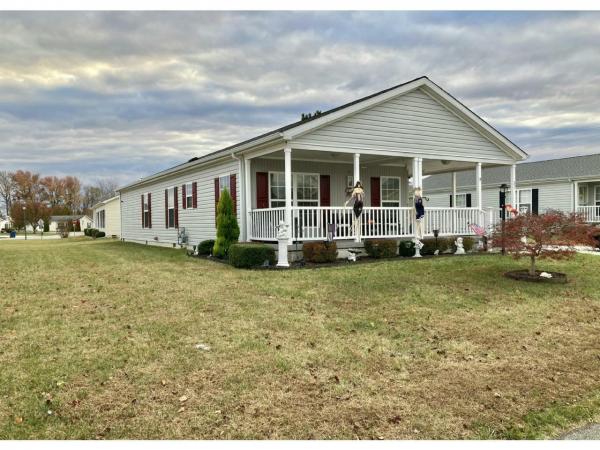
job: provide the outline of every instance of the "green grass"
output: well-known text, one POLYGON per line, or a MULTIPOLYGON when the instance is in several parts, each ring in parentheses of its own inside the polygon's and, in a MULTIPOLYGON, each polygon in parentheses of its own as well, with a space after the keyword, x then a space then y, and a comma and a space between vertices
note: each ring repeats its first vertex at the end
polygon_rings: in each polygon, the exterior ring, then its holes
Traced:
POLYGON ((541 269, 567 272, 571 279, 568 285, 519 284, 500 275, 525 263, 497 256, 388 261, 314 270, 246 271, 185 256, 182 251, 80 238, 58 241, 0 242, 0 439, 235 438, 540 438, 553 436, 580 423, 598 418, 600 407, 600 351, 597 344, 600 333, 600 258, 581 255, 569 262, 540 262, 541 269), (211 346, 209 352, 194 348, 199 342, 211 346))

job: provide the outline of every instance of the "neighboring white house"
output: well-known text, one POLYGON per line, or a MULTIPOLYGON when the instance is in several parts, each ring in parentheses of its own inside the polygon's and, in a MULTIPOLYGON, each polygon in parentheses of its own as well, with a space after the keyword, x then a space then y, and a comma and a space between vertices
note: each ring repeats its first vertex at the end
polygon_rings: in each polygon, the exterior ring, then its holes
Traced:
POLYGON ((121 211, 120 198, 118 195, 98 203, 92 207, 93 227, 105 233, 109 237, 121 237, 121 211))
POLYGON ((415 186, 422 186, 423 176, 465 170, 470 170, 478 181, 471 206, 428 208, 424 232, 429 235, 435 227, 443 234, 472 234, 469 225, 487 220, 482 210, 481 175, 482 168, 513 165, 527 157, 526 153, 453 97, 426 77, 421 77, 320 114, 310 119, 297 122, 144 178, 120 189, 121 200, 122 238, 128 241, 174 245, 181 242, 180 235, 185 234, 188 246, 215 237, 215 208, 222 190, 227 187, 232 193, 241 231, 240 240, 275 242, 280 221, 288 225, 289 243, 328 239, 328 234, 336 240, 354 240, 377 237, 404 238, 413 236, 414 215, 409 181, 412 177, 415 186), (362 180, 366 196, 360 227, 352 227, 352 209, 344 206, 355 180, 362 180))
MULTIPOLYGON (((514 201, 510 189, 506 194, 506 204, 510 204, 522 212, 543 213, 551 209, 567 212, 580 212, 588 222, 600 222, 600 154, 589 155, 534 162, 521 163, 516 166, 517 187, 514 201)), ((454 174, 444 174, 431 176, 424 180, 424 186, 429 198, 428 205, 433 207, 462 206, 470 206, 476 192, 475 179, 472 173, 464 171, 454 174), (457 180, 455 194, 453 195, 453 179, 457 180)), ((484 168, 483 175, 483 208, 499 210, 502 200, 501 185, 510 182, 510 169, 505 167, 484 168)))
POLYGON ((86 228, 90 228, 92 225, 92 221, 90 217, 86 215, 59 215, 55 216, 51 216, 49 222, 49 232, 55 232, 59 230, 61 224, 67 225, 68 224, 73 224, 78 221, 82 231, 86 228))
POLYGON ((12 221, 11 223, 11 218, 8 216, 0 218, 0 230, 3 230, 11 227, 12 221))

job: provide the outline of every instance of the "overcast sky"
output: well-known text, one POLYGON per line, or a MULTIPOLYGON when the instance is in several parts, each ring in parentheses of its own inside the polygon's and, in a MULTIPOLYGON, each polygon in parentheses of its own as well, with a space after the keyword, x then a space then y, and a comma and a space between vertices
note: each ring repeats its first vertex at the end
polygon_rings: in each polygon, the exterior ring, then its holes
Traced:
POLYGON ((491 123, 532 156, 532 160, 600 152, 600 13, 261 13, 175 13, 4 13, 0 14, 0 169, 28 169, 46 174, 75 174, 88 183, 100 178, 111 178, 124 183, 297 120, 302 112, 324 110, 425 74, 491 123))

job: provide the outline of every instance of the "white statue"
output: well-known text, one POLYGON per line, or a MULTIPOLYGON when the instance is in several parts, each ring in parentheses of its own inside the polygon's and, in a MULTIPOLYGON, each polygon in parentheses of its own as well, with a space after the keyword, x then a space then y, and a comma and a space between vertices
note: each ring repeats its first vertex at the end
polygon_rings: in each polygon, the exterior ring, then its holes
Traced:
POLYGON ((462 237, 458 237, 455 242, 456 248, 455 254, 462 255, 460 254, 465 254, 464 246, 463 243, 463 239, 462 237))
POLYGON ((277 239, 286 239, 289 237, 288 234, 288 226, 282 219, 277 227, 277 239))
POLYGON ((414 238, 413 240, 415 251, 415 255, 412 257, 422 257, 421 253, 420 255, 420 250, 423 248, 424 244, 418 238, 414 238))

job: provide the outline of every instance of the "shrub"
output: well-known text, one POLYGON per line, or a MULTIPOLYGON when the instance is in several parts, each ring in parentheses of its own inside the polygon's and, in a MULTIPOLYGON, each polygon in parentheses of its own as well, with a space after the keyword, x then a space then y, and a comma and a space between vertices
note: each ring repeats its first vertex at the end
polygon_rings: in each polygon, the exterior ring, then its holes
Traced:
POLYGON ((401 241, 398 248, 400 256, 407 257, 411 257, 415 255, 415 246, 413 241, 407 241, 401 241))
POLYGON ((106 236, 105 233, 105 232, 100 231, 96 230, 96 234, 95 232, 94 238, 101 238, 106 236))
POLYGON ((84 234, 85 236, 89 236, 90 235, 89 233, 90 229, 89 228, 85 228, 87 229, 84 229, 84 234))
POLYGON ((98 229, 91 228, 90 230, 89 228, 88 236, 95 238, 96 237, 96 233, 100 232, 99 231, 98 229))
POLYGON ((49 232, 49 223, 46 219, 46 221, 44 221, 43 230, 45 232, 49 232))
POLYGON ((240 233, 239 228, 233 207, 233 202, 228 190, 223 188, 217 207, 217 237, 213 249, 213 256, 221 258, 225 258, 231 244, 237 242, 240 233))
POLYGON ((398 247, 396 241, 393 239, 370 239, 365 241, 365 250, 368 255, 373 258, 389 258, 397 256, 397 249, 398 247))
POLYGON ((206 240, 202 241, 198 244, 197 249, 198 255, 210 255, 212 252, 215 242, 215 241, 211 239, 212 240, 206 240))
POLYGON ((303 256, 305 261, 310 262, 317 263, 334 262, 337 258, 337 246, 335 242, 308 242, 303 244, 303 256))
POLYGON ((274 248, 266 244, 254 243, 234 243, 229 247, 228 258, 231 265, 238 268, 249 268, 263 266, 266 260, 270 266, 275 264, 275 252, 274 248))
POLYGON ((436 242, 435 238, 425 238, 420 240, 423 244, 422 250, 421 248, 420 253, 420 254, 425 255, 434 255, 436 249, 439 249, 440 241, 439 237, 437 243, 438 247, 436 247, 436 242))

